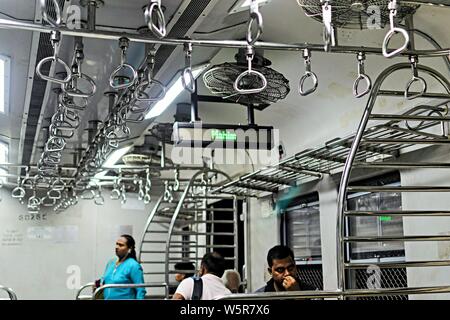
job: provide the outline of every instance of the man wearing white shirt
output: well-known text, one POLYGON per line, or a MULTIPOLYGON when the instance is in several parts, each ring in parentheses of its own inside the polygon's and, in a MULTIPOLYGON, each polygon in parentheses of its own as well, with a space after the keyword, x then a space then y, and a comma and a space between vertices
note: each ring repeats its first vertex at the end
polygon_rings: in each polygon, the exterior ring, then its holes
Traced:
MULTIPOLYGON (((199 272, 202 287, 200 300, 212 300, 227 295, 231 294, 231 291, 225 287, 221 278, 225 269, 225 260, 221 255, 216 252, 204 254, 201 262, 201 266, 199 272)), ((178 287, 172 299, 181 300, 191 300, 194 292, 194 278, 187 278, 182 281, 178 287)))

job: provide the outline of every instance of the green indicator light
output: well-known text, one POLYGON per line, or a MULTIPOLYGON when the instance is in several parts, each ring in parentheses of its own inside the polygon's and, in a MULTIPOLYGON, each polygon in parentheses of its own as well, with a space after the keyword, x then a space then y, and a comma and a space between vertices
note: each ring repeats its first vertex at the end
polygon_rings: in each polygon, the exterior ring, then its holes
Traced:
POLYGON ((237 140, 237 136, 236 133, 230 132, 228 132, 225 130, 212 129, 211 132, 211 139, 214 140, 231 141, 235 141, 237 140))
POLYGON ((379 217, 380 221, 391 221, 392 219, 392 217, 390 216, 381 216, 379 217))

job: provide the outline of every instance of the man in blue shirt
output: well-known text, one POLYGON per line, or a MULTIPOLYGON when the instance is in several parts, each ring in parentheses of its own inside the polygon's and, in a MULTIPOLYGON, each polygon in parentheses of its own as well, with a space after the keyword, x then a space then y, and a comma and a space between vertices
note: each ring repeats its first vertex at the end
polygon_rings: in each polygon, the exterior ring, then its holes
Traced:
MULTIPOLYGON (((102 284, 140 284, 144 283, 143 272, 142 266, 136 261, 135 243, 134 239, 129 235, 122 235, 116 242, 116 247, 115 251, 118 259, 111 259, 106 266, 104 275, 102 278, 102 284)), ((104 290, 104 299, 107 300, 130 299, 144 299, 146 292, 145 288, 111 288, 104 290)))

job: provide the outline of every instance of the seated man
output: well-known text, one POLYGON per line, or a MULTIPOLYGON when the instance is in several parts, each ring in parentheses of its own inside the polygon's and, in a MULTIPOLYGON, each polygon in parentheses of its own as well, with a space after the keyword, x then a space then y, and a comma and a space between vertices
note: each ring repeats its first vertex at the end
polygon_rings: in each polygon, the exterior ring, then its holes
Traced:
POLYGON ((222 277, 222 280, 225 286, 233 293, 241 293, 243 292, 241 282, 241 278, 239 272, 233 269, 228 269, 227 271, 226 269, 222 277))
POLYGON ((265 286, 257 290, 256 292, 268 292, 289 291, 312 290, 316 290, 316 288, 310 284, 304 282, 300 279, 294 257, 293 251, 288 246, 277 245, 269 250, 268 255, 267 253, 268 270, 272 277, 265 286))
POLYGON ((221 255, 216 252, 212 252, 204 255, 202 259, 199 274, 202 278, 187 278, 182 281, 178 287, 172 299, 181 300, 212 300, 232 293, 226 288, 221 279, 225 269, 225 260, 221 255))
MULTIPOLYGON (((195 267, 193 263, 191 262, 179 262, 174 265, 174 270, 178 272, 175 275, 175 280, 176 280, 178 284, 185 279, 194 276, 195 272, 195 267), (188 274, 188 271, 192 271, 190 272, 188 274)), ((174 294, 178 285, 174 286, 171 285, 169 288, 169 294, 174 294)))

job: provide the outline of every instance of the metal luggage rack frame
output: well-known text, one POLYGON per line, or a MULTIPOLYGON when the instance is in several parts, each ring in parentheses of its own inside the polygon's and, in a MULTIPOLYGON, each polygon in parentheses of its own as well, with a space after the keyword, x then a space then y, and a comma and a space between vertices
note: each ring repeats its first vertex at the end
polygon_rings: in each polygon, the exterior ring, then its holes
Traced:
MULTIPOLYGON (((302 151, 276 164, 242 176, 235 180, 213 190, 212 193, 224 193, 250 197, 260 197, 275 193, 284 188, 320 179, 326 174, 334 174, 340 172, 343 167, 350 150, 355 134, 344 138, 337 138, 326 142, 325 146, 302 151)), ((359 162, 371 162, 382 159, 395 158, 399 156, 401 150, 411 147, 415 142, 408 144, 391 144, 388 139, 414 139, 411 141, 425 140, 438 135, 423 131, 442 126, 441 140, 447 140, 443 124, 448 111, 447 105, 450 101, 450 95, 430 94, 426 96, 446 100, 437 102, 434 106, 420 104, 399 115, 392 114, 392 116, 378 115, 380 120, 392 118, 387 123, 375 125, 367 129, 364 134, 365 139, 385 141, 382 147, 361 146, 354 159, 359 162), (419 130, 396 127, 399 123, 411 117, 411 120, 430 112, 439 113, 443 116, 432 118, 425 116, 419 130)), ((383 90, 383 94, 392 93, 383 90)))

